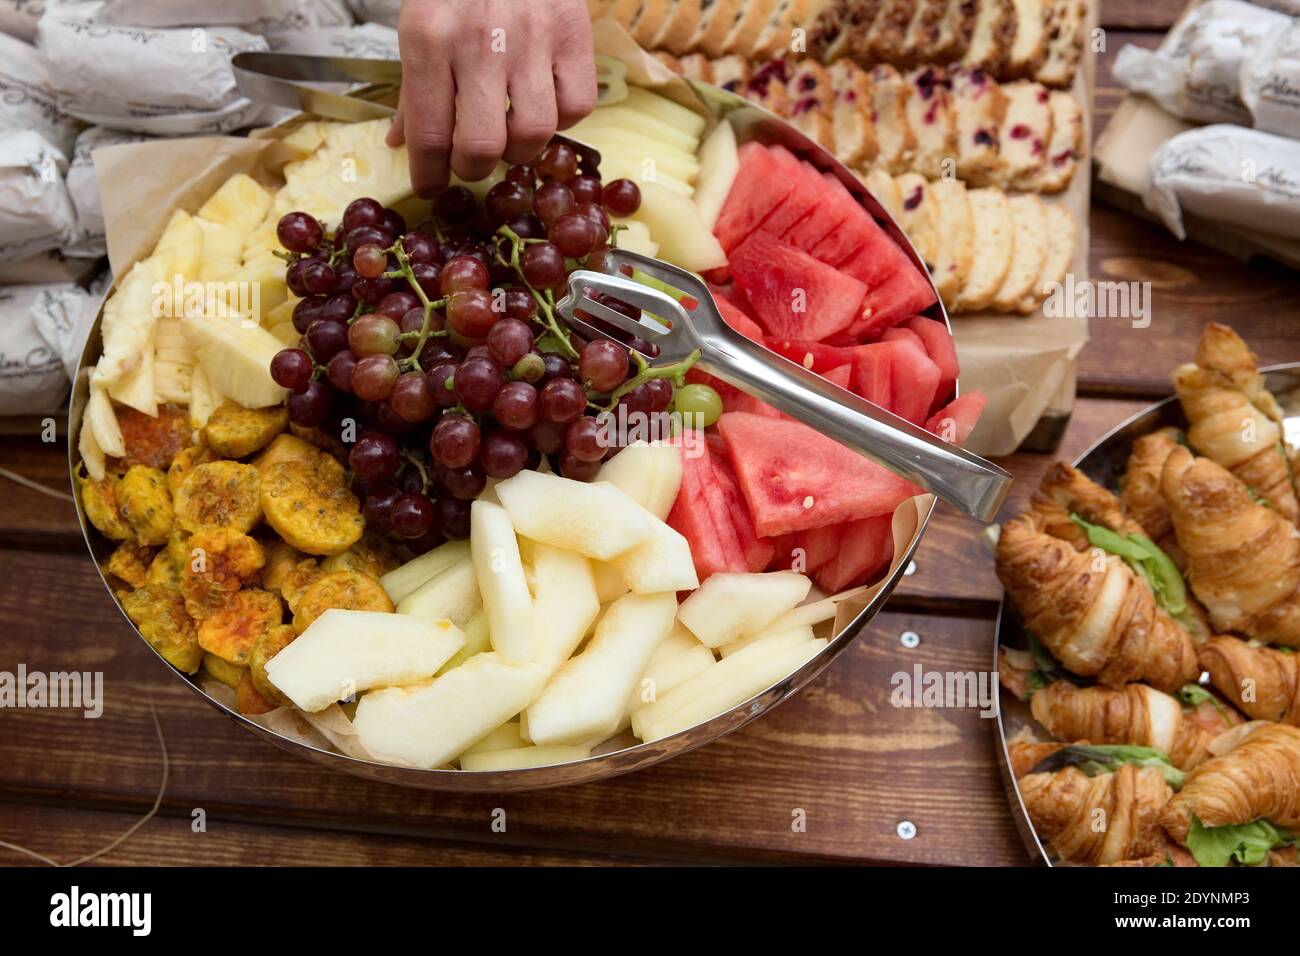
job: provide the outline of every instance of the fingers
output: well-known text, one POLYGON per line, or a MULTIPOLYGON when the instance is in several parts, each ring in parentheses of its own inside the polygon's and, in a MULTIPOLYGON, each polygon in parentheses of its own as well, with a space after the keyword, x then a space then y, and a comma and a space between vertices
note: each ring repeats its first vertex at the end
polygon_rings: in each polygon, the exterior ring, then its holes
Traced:
POLYGON ((514 64, 509 80, 510 109, 507 118, 508 143, 503 158, 513 164, 529 162, 537 157, 555 132, 557 120, 556 98, 550 57, 537 47, 531 47, 529 56, 514 64))
POLYGON ((557 129, 567 129, 592 112, 596 105, 597 91, 594 51, 590 21, 584 5, 569 3, 556 13, 554 28, 555 32, 552 43, 554 52, 554 78, 557 114, 557 129))
POLYGON ((391 148, 397 148, 405 144, 404 127, 404 117, 401 88, 399 86, 399 101, 389 130, 386 135, 386 144, 391 148))
POLYGON ((506 62, 504 56, 492 56, 486 61, 470 50, 468 55, 458 56, 456 68, 455 125, 451 158, 452 171, 462 179, 469 181, 481 180, 490 174, 505 151, 507 139, 506 124, 506 101, 507 97, 506 62))
POLYGON ((455 102, 451 63, 434 50, 413 55, 403 61, 403 82, 398 115, 388 135, 390 144, 399 136, 407 143, 412 187, 417 195, 428 198, 440 193, 449 182, 449 161, 452 149, 455 102))

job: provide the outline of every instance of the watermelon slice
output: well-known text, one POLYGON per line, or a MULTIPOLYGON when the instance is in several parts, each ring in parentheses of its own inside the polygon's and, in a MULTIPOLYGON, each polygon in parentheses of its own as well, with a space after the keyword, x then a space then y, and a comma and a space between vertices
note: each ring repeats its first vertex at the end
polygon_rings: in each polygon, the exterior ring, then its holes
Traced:
POLYGON ((712 456, 703 447, 683 451, 683 480, 676 500, 666 522, 688 540, 698 577, 702 581, 714 573, 722 571, 742 572, 748 570, 748 564, 728 512, 723 490, 714 473, 712 456))
POLYGON ((940 367, 941 377, 936 392, 936 406, 949 398, 957 380, 959 372, 959 362, 953 338, 944 323, 921 316, 915 316, 905 326, 920 338, 928 355, 940 367))
POLYGON ((931 360, 921 345, 907 339, 879 343, 891 350, 891 386, 893 411, 914 424, 920 425, 924 424, 935 401, 936 392, 941 379, 941 372, 938 365, 931 360))
POLYGON ((808 187, 816 190, 819 200, 805 215, 790 226, 780 239, 808 252, 830 233, 839 227, 852 212, 851 206, 841 201, 834 187, 841 185, 836 182, 832 184, 814 172, 808 187))
POLYGON ((850 390, 864 399, 890 411, 894 410, 892 363, 891 349, 883 342, 856 348, 850 390))
POLYGON ((886 569, 892 557, 892 515, 883 514, 844 524, 836 529, 840 535, 835 555, 815 570, 812 575, 819 586, 830 596, 852 587, 869 583, 886 569))
POLYGON ((758 536, 724 449, 717 448, 711 442, 709 446, 715 477, 719 483, 720 489, 748 571, 755 572, 764 570, 774 557, 775 548, 771 542, 758 536))
POLYGON ((768 539, 773 546, 774 552, 773 558, 768 566, 767 570, 792 570, 796 557, 803 554, 802 548, 799 542, 799 533, 792 533, 768 539))
POLYGON ((755 233, 732 251, 730 264, 734 280, 755 309, 754 317, 769 335, 782 339, 822 339, 846 328, 859 317, 859 305, 867 291, 864 284, 792 246, 763 233, 755 233))
POLYGON ((916 486, 798 422, 728 411, 717 424, 759 536, 769 537, 881 514, 891 514, 904 499, 920 493, 916 486))
POLYGON ((966 441, 987 404, 987 398, 979 391, 970 391, 956 399, 929 418, 925 425, 926 429, 944 439, 960 445, 966 441))
POLYGON ((761 221, 769 215, 794 189, 795 183, 783 170, 773 153, 756 141, 752 141, 739 148, 740 165, 714 228, 714 233, 723 247, 728 252, 752 233, 761 221))
POLYGON ((723 296, 715 294, 714 300, 725 322, 735 331, 756 342, 761 343, 763 338, 762 329, 751 317, 723 296))
MULTIPOLYGON (((869 290, 862 303, 862 321, 853 328, 861 341, 878 337, 886 329, 899 324, 930 307, 937 301, 937 297, 927 278, 905 257, 903 264, 882 282, 873 286, 868 282, 869 290)), ((845 264, 842 268, 850 274, 860 276, 845 264)))
POLYGON ((885 330, 881 337, 881 341, 907 341, 915 345, 925 351, 925 345, 923 341, 917 333, 911 329, 905 326, 898 326, 885 330))
POLYGON ((841 529, 844 525, 832 525, 822 528, 813 528, 796 534, 796 546, 803 549, 804 571, 810 572, 824 565, 834 557, 838 550, 842 536, 841 529))
POLYGON ((856 349, 830 346, 821 343, 798 340, 783 340, 769 337, 764 339, 764 344, 771 350, 793 362, 820 373, 845 365, 851 365, 855 359, 856 349))
POLYGON ((847 363, 822 373, 822 377, 841 388, 849 390, 852 371, 853 367, 851 363, 847 363))
POLYGON ((794 183, 794 187, 788 196, 758 226, 759 230, 779 238, 796 223, 824 202, 825 192, 819 177, 811 166, 799 160, 781 146, 771 147, 778 162, 794 183))

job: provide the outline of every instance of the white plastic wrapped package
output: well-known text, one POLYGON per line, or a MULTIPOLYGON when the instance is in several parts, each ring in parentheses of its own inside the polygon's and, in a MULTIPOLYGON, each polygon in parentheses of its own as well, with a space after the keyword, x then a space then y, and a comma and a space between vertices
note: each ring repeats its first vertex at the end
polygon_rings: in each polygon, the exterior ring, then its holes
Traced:
POLYGON ((74 209, 74 226, 70 237, 61 250, 67 255, 77 257, 97 257, 106 254, 105 226, 92 156, 93 150, 106 146, 145 141, 152 138, 143 134, 114 130, 93 125, 84 130, 76 141, 73 156, 65 179, 67 191, 74 209))
POLYGON ((358 22, 376 22, 395 28, 398 22, 401 0, 346 0, 358 22))
POLYGON ((49 83, 45 63, 35 46, 0 32, 0 130, 31 130, 62 151, 65 157, 71 156, 74 141, 83 124, 59 108, 55 95, 49 83))
POLYGON ((306 31, 291 31, 265 34, 274 51, 313 55, 351 57, 377 59, 398 59, 398 35, 396 29, 377 23, 369 23, 356 26, 317 29, 306 31))
POLYGON ((1296 19, 1283 30, 1269 38, 1258 55, 1249 59, 1244 66, 1241 76, 1241 98, 1250 112, 1256 129, 1300 139, 1300 19, 1296 19))
POLYGON ((26 285, 0 287, 0 416, 43 414, 60 409, 69 389, 70 375, 64 356, 78 330, 88 326, 87 317, 94 318, 89 305, 90 295, 75 285, 26 285))
POLYGON ((44 0, 0 0, 0 32, 30 42, 35 38, 37 23, 44 11, 44 0))
POLYGON ((166 27, 228 25, 240 26, 259 33, 266 29, 300 29, 343 26, 354 22, 345 0, 225 0, 219 3, 208 0, 105 0, 95 18, 97 22, 126 26, 147 27, 166 27))
POLYGON ((269 50, 265 38, 233 27, 202 27, 163 29, 112 26, 72 17, 47 14, 40 22, 38 34, 40 48, 53 77, 60 108, 89 123, 155 135, 175 135, 228 132, 255 122, 261 108, 238 94, 230 61, 237 52, 269 50))
POLYGON ((13 261, 64 245, 71 235, 74 218, 72 206, 63 180, 68 167, 64 155, 35 132, 28 130, 0 130, 0 262, 13 261))
POLYGON ((1267 39, 1287 28, 1292 18, 1256 5, 1235 0, 1211 0, 1195 8, 1169 32, 1155 51, 1129 45, 1120 50, 1113 70, 1116 80, 1129 90, 1152 97, 1166 111, 1193 121, 1209 123, 1227 122, 1249 125, 1252 117, 1241 99, 1240 76, 1244 65, 1259 54, 1267 39))
POLYGON ((1295 17, 1300 15, 1300 0, 1252 0, 1256 5, 1260 6, 1295 17))
POLYGON ((1151 181, 1143 198, 1146 207, 1161 218, 1175 235, 1185 239, 1183 216, 1190 213, 1209 220, 1291 238, 1300 238, 1300 141, 1233 125, 1219 124, 1185 131, 1167 140, 1150 160, 1151 181))

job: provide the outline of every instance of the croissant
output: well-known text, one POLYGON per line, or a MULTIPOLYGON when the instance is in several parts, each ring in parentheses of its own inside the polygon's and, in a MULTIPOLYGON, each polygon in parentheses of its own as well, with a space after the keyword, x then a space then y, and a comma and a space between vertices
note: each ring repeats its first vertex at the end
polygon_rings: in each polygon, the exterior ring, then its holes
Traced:
MULTIPOLYGON (((1049 506, 1049 501, 1067 515, 1074 513, 1092 523, 1102 525, 1126 537, 1131 534, 1147 535, 1144 527, 1124 512, 1120 500, 1112 493, 1070 465, 1058 461, 1044 474, 1039 490, 1031 500, 1031 506, 1037 509, 1044 508, 1053 513, 1057 510, 1049 506)), ((1071 521, 1075 534, 1072 542, 1081 549, 1087 546, 1087 539, 1082 530, 1071 521)))
POLYGON ((1267 642, 1300 647, 1300 531, 1272 508, 1264 507, 1252 500, 1244 484, 1223 467, 1207 458, 1194 457, 1185 447, 1171 451, 1163 471, 1161 485, 1180 546, 1187 556, 1187 577, 1193 592, 1205 607, 1217 631, 1237 631, 1267 642))
POLYGON ((1124 508, 1145 530, 1147 536, 1168 552, 1165 540, 1172 537, 1173 530, 1168 508, 1160 489, 1161 474, 1168 455, 1179 445, 1177 429, 1170 427, 1142 436, 1134 441, 1121 484, 1120 500, 1124 508))
POLYGON ((1198 655, 1200 666, 1209 673, 1211 683, 1251 719, 1275 721, 1300 727, 1300 655, 1284 653, 1266 647, 1254 646, 1235 637, 1221 636, 1212 639, 1202 646, 1198 655))
POLYGON ((1194 644, 1186 631, 1157 605, 1152 591, 1119 556, 1079 551, 1044 532, 1042 516, 1031 511, 1005 523, 998 542, 996 572, 1018 609, 1025 626, 1043 642, 1069 670, 1111 686, 1142 680, 1170 693, 1198 676, 1194 644))
POLYGON ((1189 772, 1178 794, 1173 797, 1160 815, 1160 823, 1175 840, 1186 845, 1193 815, 1206 827, 1246 824, 1264 818, 1281 829, 1290 831, 1300 827, 1300 728, 1267 722, 1249 732, 1227 753, 1208 760, 1189 772))
POLYGON ((1056 772, 1028 774, 1018 780, 1022 801, 1037 832, 1048 840, 1052 849, 1064 861, 1100 865, 1146 857, 1160 851, 1166 843, 1157 821, 1173 793, 1158 769, 1124 764, 1114 772, 1090 777, 1074 766, 1056 772))
POLYGON ((1008 746, 1008 753, 1013 776, 1018 779, 1026 775, 1038 764, 1044 759, 1054 753, 1065 748, 1068 744, 1057 742, 1015 741, 1008 746))
POLYGON ((1167 756, 1176 767, 1186 770, 1203 762, 1210 757, 1208 745, 1216 735, 1194 719, 1174 697, 1142 684, 1131 684, 1115 689, 1097 686, 1079 688, 1065 681, 1057 681, 1035 692, 1031 700, 1032 716, 1055 737, 1068 740, 1085 739, 1097 744, 1127 744, 1154 748, 1167 756))
POLYGON ((1228 469, 1293 524, 1300 518, 1300 509, 1280 424, 1281 414, 1274 397, 1265 388, 1253 354, 1232 329, 1212 322, 1201 335, 1195 364, 1181 365, 1171 377, 1189 424, 1188 440, 1199 452, 1228 469))

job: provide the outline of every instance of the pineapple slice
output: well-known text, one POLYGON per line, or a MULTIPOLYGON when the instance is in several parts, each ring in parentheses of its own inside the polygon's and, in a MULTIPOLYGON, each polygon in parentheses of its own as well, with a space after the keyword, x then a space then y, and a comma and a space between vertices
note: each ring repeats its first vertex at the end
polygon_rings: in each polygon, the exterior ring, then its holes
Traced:
POLYGON ((201 282, 223 282, 233 280, 241 269, 243 260, 243 240, 237 228, 199 216, 194 220, 203 235, 202 252, 199 264, 198 277, 201 282))
POLYGON ((269 373, 270 360, 283 348, 283 343, 269 332, 258 326, 246 326, 220 318, 194 317, 185 319, 184 330, 196 353, 208 384, 246 408, 262 408, 280 403, 287 397, 288 391, 275 383, 269 373))
POLYGON ((162 274, 166 282, 172 282, 177 275, 182 276, 182 283, 197 278, 199 261, 203 244, 203 235, 198 225, 188 213, 178 209, 173 214, 153 251, 153 258, 160 260, 162 274))
POLYGON ((192 378, 195 366, 191 364, 184 364, 163 360, 156 360, 154 366, 154 377, 155 399, 157 403, 166 403, 189 404, 192 394, 192 378))
POLYGON ((210 382, 203 366, 200 364, 195 366, 191 380, 191 398, 189 404, 190 422, 193 428, 198 429, 205 427, 210 416, 214 410, 226 401, 226 397, 217 390, 210 382))
POLYGON ((95 383, 92 378, 88 399, 83 418, 82 436, 89 433, 101 458, 105 454, 114 457, 123 457, 126 453, 124 439, 117 419, 106 389, 102 386, 95 383))
POLYGON ((286 164, 284 169, 285 185, 276 198, 275 209, 280 214, 293 210, 304 211, 330 225, 337 225, 348 202, 367 195, 387 206, 397 205, 413 194, 409 178, 406 146, 392 149, 384 141, 391 121, 381 119, 361 123, 339 125, 327 132, 320 148, 307 159, 286 164))
POLYGON ((264 220, 272 202, 271 194, 247 174, 239 173, 230 177, 203 205, 198 212, 199 217, 234 229, 237 233, 244 234, 254 229, 264 220))

